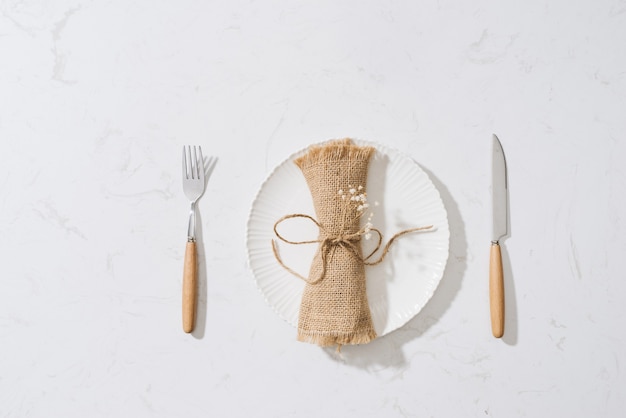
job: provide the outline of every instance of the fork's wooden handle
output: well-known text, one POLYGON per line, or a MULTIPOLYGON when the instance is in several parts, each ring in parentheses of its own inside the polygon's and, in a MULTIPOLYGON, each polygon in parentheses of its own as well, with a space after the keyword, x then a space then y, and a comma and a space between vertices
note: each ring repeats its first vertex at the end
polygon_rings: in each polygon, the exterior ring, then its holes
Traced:
POLYGON ((196 243, 192 241, 187 242, 184 261, 183 284, 183 298, 182 302, 183 324, 183 328, 184 332, 188 333, 192 332, 194 328, 197 293, 197 274, 196 251, 196 243))
POLYGON ((490 259, 490 276, 489 285, 491 321, 492 333, 495 338, 502 338, 504 331, 504 295, 503 272, 500 245, 496 242, 491 244, 490 259))

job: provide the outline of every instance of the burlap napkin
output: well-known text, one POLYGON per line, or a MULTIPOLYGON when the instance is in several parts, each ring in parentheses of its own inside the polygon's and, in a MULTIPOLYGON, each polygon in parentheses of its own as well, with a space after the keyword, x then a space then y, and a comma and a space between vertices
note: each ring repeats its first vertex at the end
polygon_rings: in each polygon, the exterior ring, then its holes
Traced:
POLYGON ((368 237, 373 233, 377 236, 378 245, 374 251, 379 250, 383 236, 368 222, 363 222, 363 216, 368 213, 367 184, 368 164, 375 150, 368 146, 356 146, 351 139, 342 139, 311 147, 306 154, 294 161, 301 170, 310 190, 315 210, 316 218, 303 214, 287 215, 277 221, 274 230, 278 238, 290 244, 301 244, 318 243, 318 248, 311 265, 308 277, 303 277, 289 268, 283 263, 273 242, 274 255, 283 267, 306 281, 299 313, 298 340, 325 346, 369 343, 377 336, 373 326, 366 291, 365 265, 377 264, 382 261, 394 239, 406 233, 429 228, 425 227, 402 231, 390 239, 378 260, 373 262, 369 261, 371 254, 364 257, 361 247, 361 240, 368 237), (294 217, 308 218, 319 227, 318 239, 307 241, 290 241, 279 234, 277 227, 281 222, 294 217))

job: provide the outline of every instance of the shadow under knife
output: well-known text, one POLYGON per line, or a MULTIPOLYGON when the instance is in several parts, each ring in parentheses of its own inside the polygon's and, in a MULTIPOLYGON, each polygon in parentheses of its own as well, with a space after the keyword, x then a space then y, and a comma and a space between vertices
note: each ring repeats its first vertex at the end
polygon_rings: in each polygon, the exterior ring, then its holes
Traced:
POLYGON ((507 344, 513 346, 517 345, 518 339, 518 328, 517 303, 514 277, 509 255, 506 245, 501 245, 501 253, 503 270, 504 282, 505 318, 504 316, 505 325, 502 340, 507 344))
MULTIPOLYGON (((513 346, 517 344, 518 340, 518 326, 517 303, 514 278, 513 271, 506 242, 512 235, 510 207, 511 209, 509 190, 507 186, 506 200, 507 212, 506 220, 507 228, 507 234, 501 240, 502 242, 500 246, 501 250, 504 288, 504 333, 501 339, 507 344, 513 346)), ((510 184, 510 174, 507 170, 507 183, 510 184)))

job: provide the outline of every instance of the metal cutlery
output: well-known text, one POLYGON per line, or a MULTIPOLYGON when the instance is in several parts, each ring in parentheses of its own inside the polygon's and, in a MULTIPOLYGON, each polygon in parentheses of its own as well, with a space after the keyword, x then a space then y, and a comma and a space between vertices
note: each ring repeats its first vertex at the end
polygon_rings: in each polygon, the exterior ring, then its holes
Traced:
POLYGON ((502 146, 497 136, 494 133, 492 149, 492 231, 490 257, 489 282, 490 306, 492 334, 496 338, 501 338, 504 333, 504 287, 502 262, 500 244, 500 240, 506 236, 508 232, 508 183, 506 162, 502 146))
POLYGON ((205 171, 204 162, 200 146, 184 146, 182 158, 183 192, 190 201, 190 208, 188 226, 187 241, 184 260, 183 281, 183 298, 182 302, 183 328, 184 332, 189 333, 193 331, 195 323, 195 318, 197 299, 197 259, 196 236, 196 203, 205 191, 205 171))

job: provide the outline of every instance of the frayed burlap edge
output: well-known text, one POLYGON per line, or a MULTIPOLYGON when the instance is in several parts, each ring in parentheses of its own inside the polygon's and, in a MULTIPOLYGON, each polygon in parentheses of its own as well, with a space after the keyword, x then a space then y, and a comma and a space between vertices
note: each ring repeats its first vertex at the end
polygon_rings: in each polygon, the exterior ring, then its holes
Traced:
POLYGON ((294 160, 294 163, 300 168, 310 166, 324 161, 345 159, 354 160, 363 160, 368 159, 375 150, 374 147, 366 146, 359 146, 354 143, 352 139, 348 138, 332 140, 318 145, 314 145, 309 148, 306 154, 294 160))
POLYGON ((361 331, 357 333, 323 333, 312 331, 308 331, 299 329, 298 331, 297 340, 301 342, 313 343, 323 347, 334 346, 366 344, 374 340, 377 336, 376 332, 372 329, 370 329, 365 332, 361 331))

